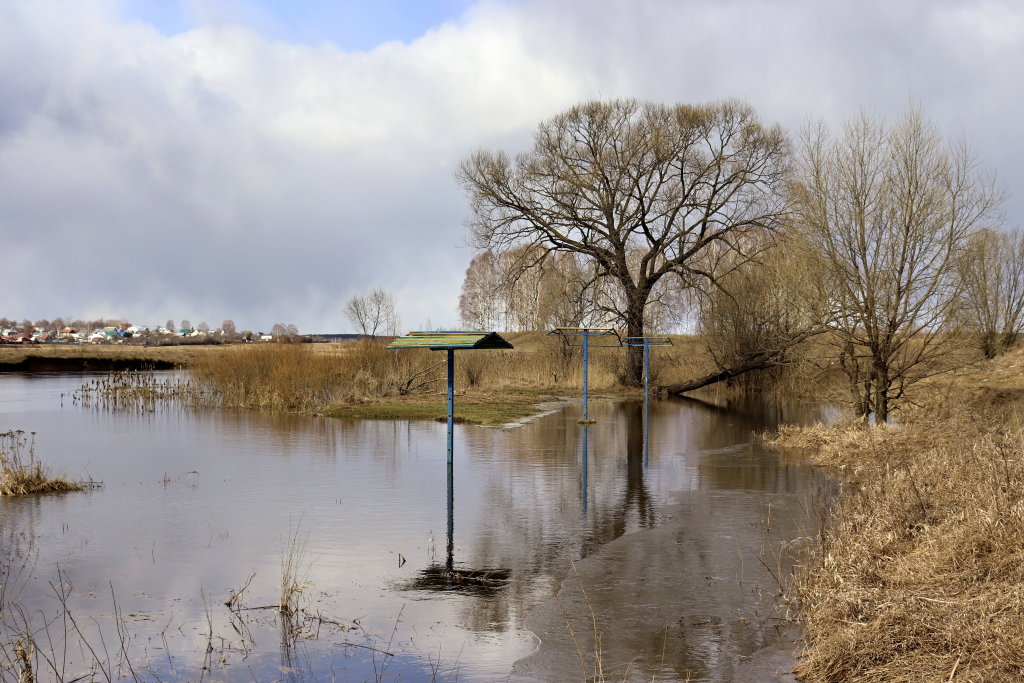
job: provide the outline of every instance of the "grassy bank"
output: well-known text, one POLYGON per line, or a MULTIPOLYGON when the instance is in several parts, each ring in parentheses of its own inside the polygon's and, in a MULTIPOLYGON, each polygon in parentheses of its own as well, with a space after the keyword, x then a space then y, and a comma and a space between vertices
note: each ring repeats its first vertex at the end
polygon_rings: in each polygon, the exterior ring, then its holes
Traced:
MULTIPOLYGON (((296 344, 263 343, 210 346, 46 345, 27 347, 0 347, 0 370, 129 370, 172 367, 186 368, 188 379, 166 388, 144 379, 120 377, 84 392, 82 397, 114 407, 148 404, 148 400, 169 398, 197 405, 326 414, 347 417, 393 419, 432 419, 445 415, 446 354, 424 350, 387 351, 386 340, 353 341, 338 343, 296 344)), ((582 353, 580 347, 567 347, 562 339, 535 332, 504 334, 515 346, 514 350, 463 351, 456 354, 455 386, 457 419, 480 424, 505 424, 539 412, 547 402, 582 395, 582 353)), ((692 336, 673 336, 675 346, 659 348, 652 353, 652 385, 670 384, 707 373, 714 365, 700 341, 692 336)), ((590 357, 588 381, 591 396, 639 396, 639 389, 625 386, 626 351, 620 348, 593 348, 590 357)), ((788 383, 797 386, 803 379, 794 375, 788 383)), ((727 391, 748 389, 746 381, 727 391)), ((794 388, 777 383, 776 387, 786 393, 794 388)), ((720 384, 710 390, 717 394, 724 390, 720 384)), ((822 383, 816 379, 812 384, 819 391, 822 383)))
MULTIPOLYGON (((115 377, 81 392, 82 398, 113 407, 141 405, 156 399, 185 400, 188 404, 322 414, 373 419, 432 419, 445 415, 446 355, 426 350, 386 351, 386 339, 333 343, 299 344, 264 343, 209 346, 72 345, 0 346, 0 371, 116 371, 176 367, 188 370, 187 379, 170 386, 159 386, 149 378, 115 377)), ((465 422, 494 425, 513 422, 540 411, 551 401, 582 395, 582 349, 567 347, 561 339, 540 333, 510 333, 503 335, 515 345, 514 350, 457 352, 455 377, 457 418, 465 422)), ((674 347, 660 348, 652 355, 652 384, 667 384, 707 371, 712 365, 698 339, 678 335, 674 347)), ((626 355, 624 349, 592 348, 588 376, 591 395, 637 395, 637 389, 623 386, 626 355)))
POLYGON ((843 491, 826 514, 824 530, 812 544, 788 594, 805 627, 806 647, 796 673, 807 681, 997 681, 1024 680, 1024 479, 1024 354, 1019 353, 930 381, 918 394, 919 407, 901 413, 898 427, 868 427, 857 423, 782 431, 778 444, 811 448, 820 463, 835 469, 843 491))
MULTIPOLYGON (((383 341, 359 341, 350 343, 305 345, 271 344, 217 348, 195 358, 188 367, 191 379, 221 406, 323 413, 339 417, 433 419, 446 415, 446 354, 424 350, 388 351, 383 341)), ((567 348, 559 339, 536 333, 506 335, 517 348, 499 351, 465 351, 455 354, 456 418, 472 423, 499 424, 514 422, 543 409, 543 405, 560 397, 580 395, 582 383, 581 353, 579 348, 567 348)), ((597 349, 591 354, 589 380, 591 395, 637 393, 622 386, 626 354, 620 349, 597 349)), ((663 350, 656 364, 659 379, 692 371, 695 363, 694 342, 681 338, 678 346, 663 350)))
POLYGON ((0 345, 0 371, 16 371, 107 370, 149 366, 166 367, 185 367, 201 356, 216 350, 214 346, 149 346, 122 344, 89 344, 81 345, 59 344, 40 344, 36 345, 0 345))
MULTIPOLYGON (((552 396, 528 394, 505 394, 495 395, 483 393, 456 396, 454 416, 455 422, 493 426, 515 423, 536 414, 547 404, 553 404, 556 398, 552 396)), ((447 420, 447 403, 444 397, 428 397, 385 400, 336 407, 329 410, 327 414, 334 417, 362 419, 406 419, 447 420)))

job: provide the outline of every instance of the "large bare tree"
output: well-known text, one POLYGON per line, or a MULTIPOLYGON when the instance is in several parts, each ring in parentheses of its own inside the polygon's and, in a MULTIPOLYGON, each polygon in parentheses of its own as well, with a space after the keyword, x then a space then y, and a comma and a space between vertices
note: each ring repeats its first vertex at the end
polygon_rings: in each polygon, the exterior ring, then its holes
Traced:
MULTIPOLYGON (((457 174, 471 201, 472 215, 470 220, 475 246, 500 252, 531 245, 539 260, 551 252, 571 252, 589 261, 591 278, 611 280, 620 295, 610 298, 609 312, 630 337, 645 334, 645 311, 657 284, 667 276, 680 276, 686 284, 714 277, 708 253, 745 252, 747 234, 775 230, 784 216, 789 144, 781 127, 762 125, 750 106, 733 100, 700 106, 682 105, 667 106, 625 99, 584 103, 538 125, 532 149, 513 158, 503 152, 479 151, 462 162, 457 174)), ((628 381, 639 382, 642 377, 642 349, 629 348, 628 381)), ((527 260, 519 265, 523 272, 540 262, 527 260)))
POLYGON ((805 130, 798 182, 795 187, 798 222, 825 262, 840 363, 846 374, 859 413, 887 421, 893 402, 901 398, 908 386, 941 368, 955 336, 948 334, 962 284, 956 268, 972 235, 994 217, 1002 196, 991 177, 980 173, 965 143, 947 144, 939 132, 914 109, 893 124, 864 113, 846 124, 840 137, 834 137, 823 123, 805 130))

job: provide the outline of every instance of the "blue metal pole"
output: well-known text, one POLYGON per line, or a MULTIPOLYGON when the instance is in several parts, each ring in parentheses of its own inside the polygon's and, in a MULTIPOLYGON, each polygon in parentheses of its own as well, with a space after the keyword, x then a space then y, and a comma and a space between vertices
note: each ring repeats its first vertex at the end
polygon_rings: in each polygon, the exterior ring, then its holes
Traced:
POLYGON ((645 338, 644 341, 644 376, 645 398, 645 404, 648 398, 649 384, 649 340, 645 338))
POLYGON ((588 339, 588 329, 584 328, 583 333, 583 421, 588 420, 588 339))
POLYGON ((453 428, 454 406, 454 349, 450 348, 447 351, 448 370, 447 397, 447 461, 449 464, 453 463, 453 428))

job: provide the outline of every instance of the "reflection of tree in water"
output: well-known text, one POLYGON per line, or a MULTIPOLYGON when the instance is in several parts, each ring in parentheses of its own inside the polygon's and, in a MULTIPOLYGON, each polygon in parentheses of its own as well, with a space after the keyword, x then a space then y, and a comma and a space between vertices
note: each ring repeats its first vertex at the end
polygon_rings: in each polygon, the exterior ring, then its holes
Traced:
MULTIPOLYGON (((515 452, 508 458, 514 475, 488 481, 480 526, 473 541, 472 566, 513 567, 507 585, 488 596, 465 601, 461 623, 473 631, 500 631, 522 626, 528 611, 549 599, 566 573, 566 561, 588 557, 629 532, 654 528, 670 518, 685 518, 700 530, 692 534, 681 532, 670 543, 686 545, 685 560, 672 553, 654 560, 667 573, 672 562, 685 562, 693 576, 714 576, 724 565, 737 561, 737 547, 723 546, 721 538, 708 534, 721 510, 711 498, 677 507, 664 521, 645 469, 643 402, 621 404, 599 403, 598 424, 590 428, 589 476, 591 487, 585 514, 582 499, 582 430, 568 420, 548 420, 529 431, 514 432, 515 452)), ((773 427, 781 416, 798 423, 807 419, 806 407, 700 403, 684 400, 653 402, 649 416, 658 447, 651 454, 652 463, 698 451, 700 457, 692 462, 704 483, 698 488, 722 491, 752 490, 784 494, 807 491, 807 470, 797 465, 778 465, 748 445, 752 434, 773 427)), ((738 626, 728 622, 715 625, 686 625, 669 631, 669 640, 690 638, 681 632, 721 631, 733 634, 738 626)), ((748 525, 759 523, 768 502, 740 494, 748 525)), ((479 437, 489 450, 502 448, 498 433, 479 437)), ((708 643, 700 637, 692 656, 703 659, 697 652, 708 643)), ((642 552, 631 561, 644 563, 642 552)), ((779 499, 777 515, 787 504, 779 499)), ((748 557, 747 565, 757 565, 757 559, 748 557)))
MULTIPOLYGON (((594 501, 594 511, 591 531, 583 545, 581 556, 585 557, 598 547, 628 532, 631 519, 635 519, 638 528, 651 528, 657 523, 653 502, 645 482, 643 404, 635 401, 619 405, 620 419, 625 425, 625 460, 624 467, 625 479, 620 503, 613 498, 594 501)), ((618 444, 598 443, 593 437, 590 441, 594 461, 603 454, 619 454, 618 444)))
POLYGON ((555 578, 565 575, 567 560, 585 557, 610 541, 638 528, 652 528, 657 522, 654 500, 645 481, 644 456, 643 403, 605 405, 597 427, 591 427, 589 461, 591 486, 601 493, 592 495, 584 512, 582 487, 583 429, 573 424, 564 425, 542 449, 530 451, 547 466, 539 467, 524 458, 518 476, 489 481, 481 528, 473 544, 474 555, 469 565, 477 567, 514 567, 505 586, 482 600, 471 601, 464 614, 466 627, 475 630, 501 630, 521 625, 528 610, 551 597, 555 578))
POLYGON ((806 490, 807 469, 805 465, 795 462, 787 462, 773 453, 766 457, 757 437, 781 423, 806 424, 818 416, 812 406, 794 401, 772 401, 744 399, 727 399, 718 404, 699 399, 680 397, 672 401, 695 407, 704 417, 695 423, 697 444, 700 450, 705 452, 697 462, 703 485, 722 490, 746 490, 779 493, 797 493, 806 490))

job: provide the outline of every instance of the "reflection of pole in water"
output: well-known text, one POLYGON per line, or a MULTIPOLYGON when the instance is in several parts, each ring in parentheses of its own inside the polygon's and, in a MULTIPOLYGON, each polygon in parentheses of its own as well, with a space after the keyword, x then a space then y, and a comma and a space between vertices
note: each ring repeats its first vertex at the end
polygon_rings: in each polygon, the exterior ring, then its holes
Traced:
POLYGON ((450 573, 453 569, 453 559, 454 541, 453 537, 454 529, 454 491, 453 464, 450 460, 447 464, 447 539, 446 562, 446 570, 450 573))
POLYGON ((649 401, 645 392, 644 415, 643 414, 644 427, 644 466, 646 469, 649 465, 649 401))
MULTIPOLYGON (((653 507, 644 481, 648 451, 647 429, 649 424, 646 413, 648 405, 641 406, 638 402, 631 402, 623 405, 623 414, 625 418, 626 436, 626 476, 625 499, 621 508, 624 514, 634 507, 641 526, 648 527, 653 521, 653 507)), ((622 518, 621 534, 625 532, 625 517, 622 518)))
POLYGON ((650 347, 655 346, 673 346, 670 338, 661 336, 653 337, 626 337, 625 342, 627 346, 642 346, 644 363, 644 411, 643 416, 644 448, 644 467, 649 466, 649 390, 650 368, 650 347))
POLYGON ((589 427, 585 424, 583 427, 582 452, 582 508, 584 513, 587 513, 588 499, 588 435, 589 427))

